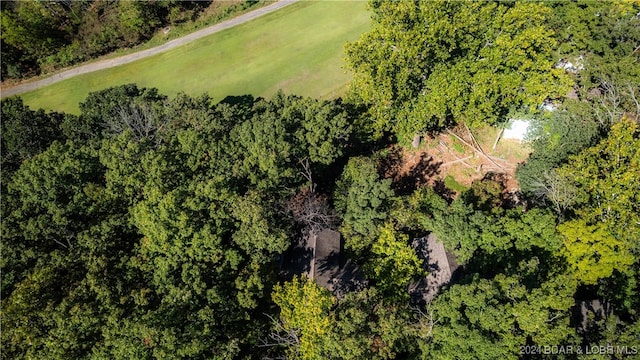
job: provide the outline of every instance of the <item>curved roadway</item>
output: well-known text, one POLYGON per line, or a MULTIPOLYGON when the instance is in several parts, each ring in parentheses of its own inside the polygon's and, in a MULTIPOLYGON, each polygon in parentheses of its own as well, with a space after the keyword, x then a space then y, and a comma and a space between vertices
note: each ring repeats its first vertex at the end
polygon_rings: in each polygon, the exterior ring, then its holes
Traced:
POLYGON ((3 87, 0 91, 0 97, 2 98, 27 92, 59 82, 76 76, 122 65, 129 63, 173 49, 198 39, 247 22, 266 14, 270 13, 300 0, 281 0, 275 3, 249 12, 239 16, 222 22, 173 40, 169 41, 162 45, 156 47, 111 59, 103 60, 83 65, 66 70, 40 80, 23 83, 8 87, 3 87))

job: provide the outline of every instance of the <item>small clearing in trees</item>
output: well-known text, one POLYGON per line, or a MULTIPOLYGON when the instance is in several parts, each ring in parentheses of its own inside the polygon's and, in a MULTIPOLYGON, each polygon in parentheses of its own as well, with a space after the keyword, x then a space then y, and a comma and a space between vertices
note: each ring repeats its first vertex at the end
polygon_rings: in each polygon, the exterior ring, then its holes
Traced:
POLYGON ((382 172, 385 178, 389 178, 393 180, 396 193, 408 193, 418 187, 426 185, 438 187, 444 185, 445 180, 448 176, 464 187, 469 187, 473 181, 482 179, 493 173, 493 179, 502 182, 507 193, 517 192, 519 188, 515 175, 515 171, 518 164, 526 160, 530 152, 529 147, 516 140, 500 139, 494 149, 492 148, 501 129, 488 127, 477 130, 469 130, 462 124, 450 131, 442 133, 435 136, 425 135, 421 144, 417 149, 391 147, 382 167, 382 172))

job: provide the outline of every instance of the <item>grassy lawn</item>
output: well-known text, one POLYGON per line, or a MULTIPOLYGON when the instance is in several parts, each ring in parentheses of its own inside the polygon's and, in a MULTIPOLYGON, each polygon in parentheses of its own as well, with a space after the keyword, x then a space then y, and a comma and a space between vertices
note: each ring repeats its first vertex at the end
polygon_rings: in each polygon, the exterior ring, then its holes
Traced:
POLYGON ((330 98, 342 95, 350 78, 344 67, 343 46, 346 41, 354 40, 369 28, 369 14, 363 1, 337 1, 325 2, 315 1, 297 3, 242 25, 221 32, 159 55, 118 67, 83 75, 22 95, 24 102, 33 108, 79 113, 78 105, 89 92, 127 83, 135 83, 143 87, 156 87, 162 93, 172 96, 179 92, 195 95, 209 93, 216 102, 226 96, 249 94, 268 97, 281 89, 288 93, 321 98, 330 98))

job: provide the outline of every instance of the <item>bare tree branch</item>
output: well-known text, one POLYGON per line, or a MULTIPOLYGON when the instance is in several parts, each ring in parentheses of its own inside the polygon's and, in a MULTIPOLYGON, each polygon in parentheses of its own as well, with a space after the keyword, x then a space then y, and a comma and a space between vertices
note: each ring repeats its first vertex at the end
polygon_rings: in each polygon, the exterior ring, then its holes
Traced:
POLYGON ((289 199, 285 205, 287 212, 295 222, 303 226, 305 231, 310 231, 315 234, 326 228, 335 228, 338 218, 336 212, 329 204, 327 196, 315 194, 310 187, 299 192, 289 199))
POLYGON ((637 87, 633 88, 632 84, 628 83, 627 88, 629 92, 629 96, 634 104, 635 104, 635 116, 637 120, 638 118, 639 116, 640 118, 640 102, 638 101, 638 97, 636 93, 640 89, 637 87))
POLYGON ((302 167, 301 175, 308 181, 311 193, 315 193, 315 190, 316 186, 313 180, 311 167, 308 156, 298 162, 302 167))
POLYGON ((563 177, 552 169, 550 172, 545 172, 543 179, 537 179, 531 184, 534 188, 533 193, 541 200, 547 200, 552 203, 556 212, 560 218, 580 199, 580 192, 569 180, 563 177))
POLYGON ((418 324, 417 324, 420 329, 427 329, 427 331, 424 335, 425 338, 429 338, 431 336, 434 326, 439 322, 434 318, 433 311, 428 308, 424 311, 419 307, 414 307, 414 311, 418 316, 418 324))
MULTIPOLYGON (((267 348, 282 347, 293 350, 293 358, 298 358, 298 348, 300 344, 299 334, 299 329, 287 329, 281 319, 276 319, 268 314, 264 314, 270 319, 273 324, 274 330, 265 338, 260 339, 260 343, 259 347, 269 347, 267 348)), ((281 355, 274 357, 265 356, 261 358, 264 360, 286 360, 290 358, 286 355, 281 355)))
POLYGON ((133 133, 134 137, 139 141, 143 139, 148 139, 159 145, 162 139, 160 135, 165 126, 170 120, 170 116, 167 116, 165 109, 152 108, 152 104, 136 104, 132 103, 127 105, 116 108, 115 113, 105 121, 105 128, 110 132, 117 135, 129 130, 133 133))

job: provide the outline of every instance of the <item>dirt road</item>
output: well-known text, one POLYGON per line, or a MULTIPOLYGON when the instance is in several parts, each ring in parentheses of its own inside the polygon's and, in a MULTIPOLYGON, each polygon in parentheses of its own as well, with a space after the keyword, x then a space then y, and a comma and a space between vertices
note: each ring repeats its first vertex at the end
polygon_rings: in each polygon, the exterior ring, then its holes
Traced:
POLYGON ((103 60, 87 64, 72 68, 39 80, 22 83, 8 87, 3 86, 0 90, 0 98, 2 98, 27 92, 46 86, 80 75, 126 64, 173 49, 198 39, 247 22, 266 14, 270 13, 300 0, 281 0, 273 4, 260 8, 239 16, 222 22, 173 40, 156 47, 111 59, 103 60))

